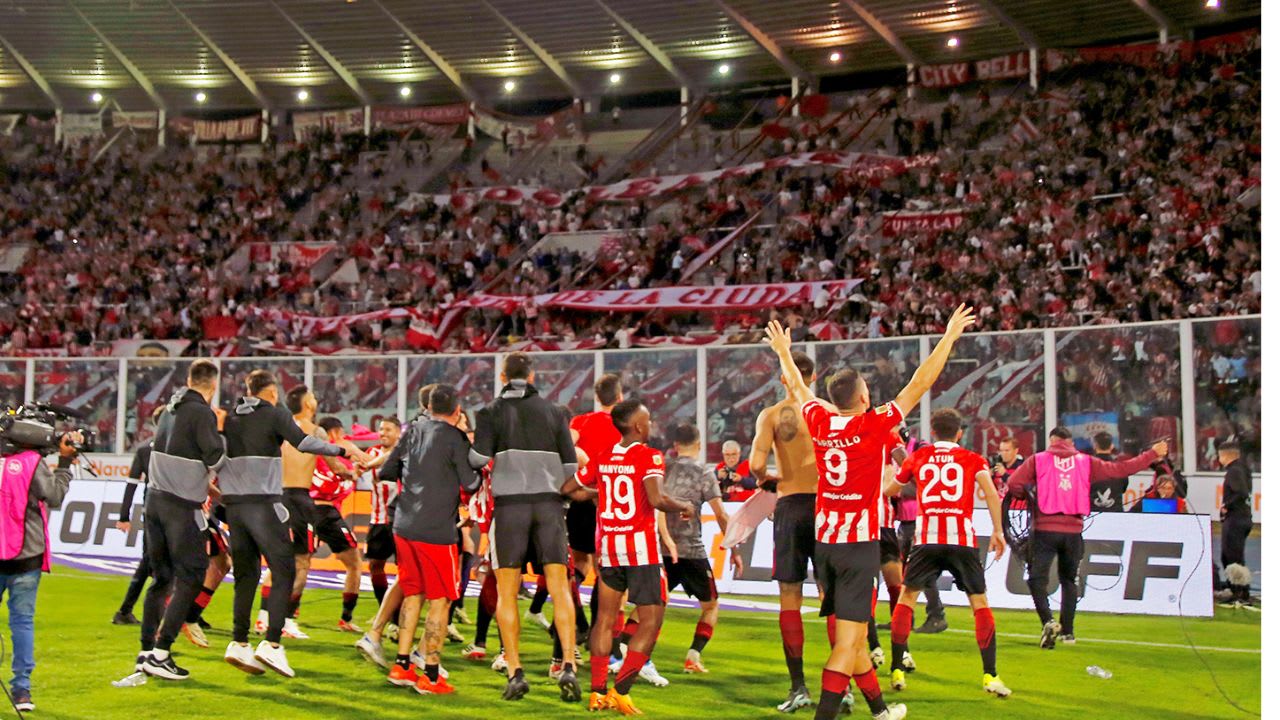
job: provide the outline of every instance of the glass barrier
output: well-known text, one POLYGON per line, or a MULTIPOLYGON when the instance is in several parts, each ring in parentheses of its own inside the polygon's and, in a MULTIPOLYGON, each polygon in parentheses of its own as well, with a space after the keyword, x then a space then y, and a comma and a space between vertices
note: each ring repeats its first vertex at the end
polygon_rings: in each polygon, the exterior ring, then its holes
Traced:
POLYGON ((1183 452, 1180 428, 1182 420, 1179 329, 1176 323, 1063 331, 1056 333, 1058 423, 1072 430, 1077 448, 1092 450, 1094 436, 1102 431, 1111 434, 1117 453, 1124 455, 1136 454, 1159 439, 1169 439, 1171 459, 1179 468, 1183 452))
POLYGON ((962 336, 956 343, 950 360, 932 389, 931 412, 948 407, 956 408, 967 422, 963 441, 965 446, 990 458, 996 455, 1002 438, 1013 437, 1018 441, 1019 451, 1027 457, 1044 447, 1045 386, 1044 381, 1044 336, 1042 332, 962 336))
POLYGON ((590 352, 578 353, 540 353, 532 355, 535 378, 535 384, 542 396, 557 404, 568 408, 573 417, 594 410, 595 355, 590 352))
POLYGON ((413 358, 408 359, 406 388, 407 398, 406 406, 408 417, 405 421, 417 416, 421 408, 418 395, 421 388, 432 383, 447 383, 458 389, 463 409, 473 414, 495 398, 495 357, 490 355, 467 356, 444 356, 413 358))
POLYGON ((728 441, 738 442, 740 449, 740 461, 748 459, 755 432, 755 423, 760 411, 782 399, 786 395, 781 383, 777 356, 768 348, 760 345, 731 349, 708 348, 706 352, 707 374, 706 404, 707 422, 704 437, 708 462, 717 464, 723 460, 723 444, 728 441))
MULTIPOLYGON (((825 380, 841 368, 856 369, 867 383, 871 404, 878 405, 891 401, 906 384, 920 362, 920 344, 918 338, 876 340, 852 343, 821 343, 816 345, 814 358, 817 368, 816 393, 821 398, 828 399, 825 387, 825 380)), ((913 435, 920 437, 920 409, 916 408, 907 416, 907 426, 913 435)))
POLYGON ((1221 469, 1217 459, 1216 444, 1233 436, 1241 443, 1245 457, 1258 458, 1260 453, 1261 427, 1261 320, 1256 318, 1235 318, 1192 323, 1194 353, 1196 452, 1196 468, 1201 471, 1216 471, 1221 469))
POLYGON ((318 402, 317 419, 329 415, 337 415, 349 429, 357 424, 372 428, 381 417, 398 414, 398 361, 394 358, 358 358, 328 359, 315 359, 313 367, 313 390, 318 402))
MULTIPOLYGON (((38 360, 35 364, 35 399, 64 405, 84 413, 85 419, 79 423, 96 433, 88 448, 97 452, 114 452, 116 448, 119 360, 38 360)), ((69 424, 59 429, 70 429, 69 424)))
POLYGON ((676 427, 683 422, 697 423, 697 398, 698 394, 696 350, 665 350, 661 351, 622 351, 606 353, 604 359, 605 371, 619 374, 626 397, 638 395, 645 402, 652 414, 651 446, 666 451, 670 446, 669 438, 676 427))
POLYGON ((153 412, 166 404, 177 390, 186 386, 187 373, 191 364, 191 360, 179 361, 164 359, 132 359, 127 362, 126 381, 125 449, 130 452, 152 439, 154 435, 154 425, 150 421, 153 412))
POLYGON ((283 404, 287 393, 295 387, 305 383, 305 361, 300 359, 294 360, 243 359, 239 360, 224 360, 220 362, 220 386, 219 403, 221 407, 230 411, 247 392, 245 381, 249 373, 258 369, 266 369, 274 374, 279 385, 280 402, 283 404))
POLYGON ((27 370, 27 362, 23 360, 13 360, 11 361, 0 361, 0 411, 10 408, 16 408, 24 402, 27 370))

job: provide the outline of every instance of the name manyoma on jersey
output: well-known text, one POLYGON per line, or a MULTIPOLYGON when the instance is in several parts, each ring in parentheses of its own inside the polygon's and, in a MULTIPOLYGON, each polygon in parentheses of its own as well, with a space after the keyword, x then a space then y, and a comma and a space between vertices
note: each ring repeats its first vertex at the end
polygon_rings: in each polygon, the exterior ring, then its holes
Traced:
POLYGON ((598 466, 598 471, 607 474, 634 474, 636 471, 635 466, 627 465, 607 465, 603 464, 598 466))

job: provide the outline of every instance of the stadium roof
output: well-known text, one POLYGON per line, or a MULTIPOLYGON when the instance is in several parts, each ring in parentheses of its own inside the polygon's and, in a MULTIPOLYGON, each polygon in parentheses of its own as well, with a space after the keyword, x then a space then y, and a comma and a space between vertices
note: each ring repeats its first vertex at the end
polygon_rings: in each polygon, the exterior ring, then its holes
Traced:
POLYGON ((395 103, 434 104, 469 98, 491 104, 505 97, 521 100, 714 87, 728 83, 777 80, 982 58, 1029 47, 1074 46, 1128 37, 1155 36, 1161 26, 1176 38, 1195 26, 1260 15, 1260 0, 1222 0, 1220 9, 1210 10, 1199 0, 604 0, 0 0, 0 109, 93 109, 93 94, 124 110, 266 107, 277 110, 395 103))

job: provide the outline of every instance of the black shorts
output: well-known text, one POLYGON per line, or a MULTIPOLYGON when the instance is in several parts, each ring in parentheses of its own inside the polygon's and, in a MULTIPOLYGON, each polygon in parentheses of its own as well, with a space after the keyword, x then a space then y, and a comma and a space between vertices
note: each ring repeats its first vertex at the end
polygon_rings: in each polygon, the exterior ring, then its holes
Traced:
POLYGON ((206 555, 211 558, 223 555, 228 552, 228 542, 226 532, 218 521, 212 515, 207 515, 206 519, 208 526, 205 532, 206 538, 206 555))
POLYGON ((816 569, 815 554, 815 508, 816 494, 791 494, 778 499, 773 518, 774 544, 773 580, 786 583, 802 583, 807 580, 811 563, 816 569))
POLYGON ((365 556, 366 560, 387 561, 395 556, 395 547, 392 526, 389 522, 388 524, 380 524, 370 525, 367 531, 365 556))
POLYGON ((820 612, 821 616, 835 615, 837 619, 858 622, 867 622, 872 619, 876 589, 876 582, 880 569, 879 561, 880 550, 878 541, 834 544, 816 543, 815 561, 817 578, 824 595, 820 612))
POLYGON ((332 553, 337 554, 357 546, 355 538, 338 509, 332 505, 316 504, 316 521, 314 527, 315 546, 320 542, 325 543, 330 549, 332 553))
POLYGON ((665 605, 667 601, 667 586, 663 565, 652 564, 640 566, 600 567, 599 572, 599 580, 615 591, 628 593, 628 601, 637 606, 648 605, 665 605))
POLYGON ((936 581, 940 574, 945 571, 951 574, 959 588, 968 595, 980 595, 986 593, 985 571, 976 548, 951 545, 930 544, 914 546, 906 564, 904 586, 918 590, 926 587, 931 581, 936 581))
POLYGON ((687 595, 705 603, 714 601, 719 597, 711 564, 707 558, 681 558, 674 562, 668 557, 664 557, 663 561, 669 590, 673 590, 678 587, 683 587, 687 595))
POLYGON ((902 561, 902 556, 896 532, 893 528, 885 527, 879 528, 880 536, 880 563, 882 566, 889 563, 902 561))
POLYGON ((293 488, 284 488, 283 503, 289 514, 288 523, 291 536, 291 542, 295 555, 309 555, 314 553, 315 547, 314 531, 316 523, 317 508, 307 489, 293 488))
POLYGON ((540 565, 565 564, 568 556, 568 548, 564 502, 559 499, 540 499, 531 501, 495 503, 489 538, 492 556, 498 568, 512 569, 523 568, 527 562, 535 562, 540 565))
POLYGON ((566 520, 569 546, 572 550, 586 554, 595 554, 597 508, 593 501, 572 501, 566 512, 566 520))

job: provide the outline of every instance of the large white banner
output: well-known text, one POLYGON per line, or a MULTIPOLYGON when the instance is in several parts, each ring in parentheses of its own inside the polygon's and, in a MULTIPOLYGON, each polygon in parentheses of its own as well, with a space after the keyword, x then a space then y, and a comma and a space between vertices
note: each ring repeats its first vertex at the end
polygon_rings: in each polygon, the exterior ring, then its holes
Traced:
MULTIPOLYGON (((1213 614, 1211 520, 1207 515, 1177 515, 1126 513, 1101 513, 1086 522, 1085 551, 1080 573, 1084 581, 1078 609, 1084 611, 1157 615, 1209 616, 1213 614)), ((744 570, 742 578, 733 578, 732 565, 719 556, 714 564, 719 592, 775 596, 778 592, 771 578, 773 559, 773 524, 767 519, 742 547, 744 570)), ((1034 606, 1025 582, 1025 565, 1012 562, 1009 552, 997 562, 985 549, 991 528, 990 517, 981 509, 974 518, 988 584, 987 600, 995 608, 1030 609, 1034 606)), ((967 598, 945 574, 939 584, 944 604, 967 605, 967 598)), ((719 529, 713 518, 704 517, 704 541, 708 548, 718 548, 719 529)), ((1058 586, 1055 568, 1051 573, 1049 588, 1052 597, 1058 586)), ((817 588, 810 580, 805 587, 806 594, 815 598, 817 588)), ((726 508, 732 516, 738 504, 729 504, 726 508)))
MULTIPOLYGON (((127 559, 139 559, 142 553, 142 522, 134 522, 128 534, 116 528, 115 524, 118 519, 132 455, 93 454, 85 457, 100 479, 95 479, 82 468, 73 469, 74 479, 60 509, 51 511, 49 515, 49 532, 52 552, 64 554, 127 559)), ((143 492, 135 492, 132 520, 141 521, 143 492)))

